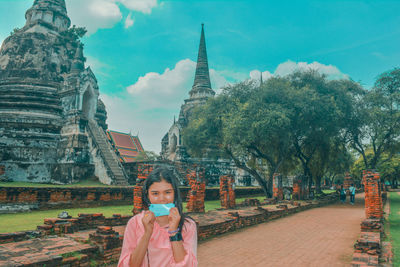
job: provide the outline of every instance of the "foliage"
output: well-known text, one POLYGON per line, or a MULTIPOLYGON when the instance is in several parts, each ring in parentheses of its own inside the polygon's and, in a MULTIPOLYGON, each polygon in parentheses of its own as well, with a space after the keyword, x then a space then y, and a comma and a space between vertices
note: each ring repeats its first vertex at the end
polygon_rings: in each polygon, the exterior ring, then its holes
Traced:
POLYGON ((66 253, 59 255, 65 259, 65 258, 76 257, 79 261, 82 257, 84 255, 79 252, 70 252, 66 253))
POLYGON ((348 134, 350 145, 362 155, 366 169, 375 169, 383 154, 388 152, 388 158, 392 157, 399 148, 400 120, 400 69, 396 68, 380 75, 375 83, 374 87, 369 91, 365 91, 355 99, 354 105, 358 109, 352 115, 349 121, 348 134), (367 150, 371 150, 373 155, 367 156, 367 150))
POLYGON ((222 150, 234 161, 236 165, 250 173, 263 188, 267 196, 271 196, 273 174, 278 172, 285 174, 297 170, 299 162, 303 172, 303 177, 309 177, 310 185, 313 177, 318 183, 326 172, 338 170, 337 165, 348 166, 349 157, 345 146, 343 134, 346 125, 347 117, 351 112, 352 107, 351 94, 354 88, 358 89, 359 85, 349 80, 331 81, 314 71, 295 73, 287 77, 277 77, 269 79, 259 86, 251 82, 244 82, 226 87, 222 93, 194 111, 188 126, 184 131, 184 142, 192 154, 203 155, 208 151, 217 149, 222 150))
POLYGON ((20 28, 16 27, 16 29, 15 27, 11 33, 10 31, 10 35, 12 35, 18 32, 19 30, 20 32, 20 28))
MULTIPOLYGON (((396 154, 392 156, 388 153, 383 153, 376 165, 376 169, 380 174, 382 181, 387 180, 393 182, 399 179, 400 175, 400 154, 396 154)), ((354 178, 361 180, 362 178, 362 171, 366 169, 364 157, 360 156, 354 163, 351 170, 354 178)), ((367 161, 371 161, 374 156, 372 149, 368 149, 365 154, 367 161)))
POLYGON ((388 221, 389 223, 390 234, 389 234, 393 248, 394 260, 394 265, 392 266, 400 266, 400 196, 398 192, 390 192, 389 198, 390 200, 390 213, 388 221))
POLYGON ((156 153, 152 151, 141 151, 136 158, 136 161, 153 161, 158 159, 159 155, 156 153))
MULTIPOLYGON (((131 205, 124 205, 122 206, 107 206, 88 208, 61 209, 53 210, 35 211, 27 213, 7 214, 0 214, 0 233, 6 233, 20 231, 26 231, 36 229, 36 226, 42 225, 45 218, 56 218, 58 214, 63 211, 67 211, 70 216, 77 217, 79 213, 102 213, 106 217, 110 217, 114 214, 131 215, 133 206, 131 205)), ((221 208, 220 200, 213 200, 211 201, 205 201, 205 210, 207 211, 216 209, 221 208)), ((245 198, 237 198, 236 201, 238 204, 245 200, 245 198)), ((256 198, 261 201, 265 199, 265 196, 261 197, 250 197, 252 198, 256 198)), ((183 202, 184 212, 186 212, 186 202, 183 202)))
POLYGON ((75 25, 74 25, 62 33, 64 36, 70 39, 76 40, 76 41, 83 37, 87 32, 86 28, 84 27, 78 27, 75 25))

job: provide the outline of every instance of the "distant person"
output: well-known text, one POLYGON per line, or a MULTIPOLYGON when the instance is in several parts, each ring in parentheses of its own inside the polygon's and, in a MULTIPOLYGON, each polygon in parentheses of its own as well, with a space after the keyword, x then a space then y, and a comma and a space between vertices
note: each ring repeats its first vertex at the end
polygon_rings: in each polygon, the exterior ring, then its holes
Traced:
POLYGON ((131 267, 136 266, 145 267, 194 266, 199 266, 196 258, 197 248, 197 230, 196 223, 190 218, 185 216, 182 212, 182 204, 178 187, 172 171, 165 167, 155 168, 145 181, 143 189, 143 204, 150 209, 141 212, 130 219, 124 233, 124 239, 120 257, 118 267, 131 267))
POLYGON ((355 195, 356 187, 355 189, 354 184, 350 184, 352 185, 349 187, 350 199, 350 204, 354 205, 355 195))
POLYGON ((284 191, 284 199, 287 200, 291 200, 291 190, 285 187, 283 191, 284 191))
POLYGON ((340 191, 340 199, 342 203, 345 203, 346 201, 346 191, 343 186, 344 185, 341 185, 340 189, 339 193, 340 191))

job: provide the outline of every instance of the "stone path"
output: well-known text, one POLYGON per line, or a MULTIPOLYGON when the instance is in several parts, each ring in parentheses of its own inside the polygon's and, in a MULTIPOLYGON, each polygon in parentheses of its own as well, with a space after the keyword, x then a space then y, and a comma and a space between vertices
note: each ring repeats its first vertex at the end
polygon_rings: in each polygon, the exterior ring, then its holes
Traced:
POLYGON ((348 203, 344 204, 336 204, 325 207, 308 210, 274 221, 261 224, 229 234, 211 239, 200 243, 198 249, 199 267, 214 266, 222 267, 243 266, 275 266, 349 266, 352 259, 353 246, 360 233, 360 223, 365 218, 364 205, 364 194, 357 194, 356 199, 356 204, 353 206, 348 203))

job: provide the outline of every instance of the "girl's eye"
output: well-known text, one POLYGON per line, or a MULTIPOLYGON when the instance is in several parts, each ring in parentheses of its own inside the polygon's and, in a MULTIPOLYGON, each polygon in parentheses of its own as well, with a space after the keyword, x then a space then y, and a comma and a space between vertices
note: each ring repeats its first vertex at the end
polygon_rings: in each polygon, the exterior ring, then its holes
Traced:
POLYGON ((153 192, 153 195, 158 195, 158 192, 153 192))

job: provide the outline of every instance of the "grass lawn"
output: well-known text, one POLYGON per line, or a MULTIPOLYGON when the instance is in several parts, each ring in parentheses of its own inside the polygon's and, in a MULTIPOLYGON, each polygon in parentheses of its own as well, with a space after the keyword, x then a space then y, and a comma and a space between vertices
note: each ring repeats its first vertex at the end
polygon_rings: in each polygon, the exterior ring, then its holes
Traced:
POLYGON ((400 266, 400 195, 396 192, 390 192, 390 203, 389 228, 390 234, 389 234, 392 244, 393 248, 394 260, 394 266, 400 266))
MULTIPOLYGON (((61 209, 41 211, 35 211, 27 213, 7 214, 0 214, 0 233, 16 232, 19 231, 35 230, 37 225, 42 225, 45 218, 55 218, 63 211, 67 211, 72 217, 77 217, 79 213, 102 213, 106 217, 110 217, 114 214, 128 215, 132 215, 131 211, 133 207, 132 205, 126 205, 124 206, 107 206, 88 208, 61 209)), ((205 201, 205 207, 206 211, 213 210, 221 208, 219 199, 212 201, 205 201)), ((240 203, 246 198, 236 198, 236 203, 240 203)), ((262 201, 266 198, 263 196, 258 197, 250 197, 252 198, 256 198, 262 201)), ((186 211, 186 203, 183 203, 184 211, 186 211)))
POLYGON ((77 183, 64 185, 44 184, 37 183, 21 182, 0 182, 0 187, 32 187, 41 188, 46 187, 57 188, 61 188, 82 187, 114 187, 112 186, 103 184, 98 181, 88 179, 90 180, 85 180, 77 183))

